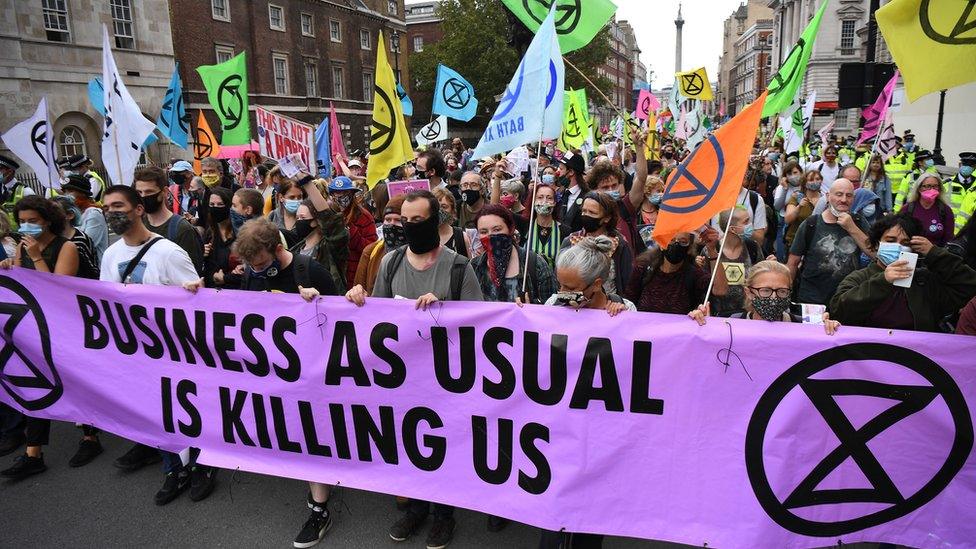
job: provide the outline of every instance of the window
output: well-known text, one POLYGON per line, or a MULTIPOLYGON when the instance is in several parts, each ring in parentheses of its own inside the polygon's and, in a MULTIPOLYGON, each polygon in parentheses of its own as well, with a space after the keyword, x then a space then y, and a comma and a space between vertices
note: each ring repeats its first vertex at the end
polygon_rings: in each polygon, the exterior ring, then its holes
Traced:
POLYGON ((367 29, 361 29, 360 34, 361 45, 361 49, 366 50, 371 50, 371 32, 367 29))
POLYGON ((337 98, 342 98, 344 94, 343 93, 343 71, 341 67, 332 67, 333 89, 333 96, 337 98))
POLYGON ((279 95, 289 95, 288 76, 288 59, 287 55, 279 54, 273 54, 273 68, 275 93, 279 95))
POLYGON ((307 60, 304 65, 304 69, 306 85, 306 96, 311 97, 318 97, 317 74, 317 67, 315 63, 307 60))
POLYGON ((374 78, 372 73, 367 72, 363 72, 362 77, 363 101, 371 101, 373 98, 373 88, 374 78))
POLYGON ((341 29, 339 21, 334 20, 330 20, 330 38, 332 42, 341 42, 341 29))
POLYGON ((312 14, 305 13, 301 13, 301 32, 303 36, 307 36, 314 37, 314 20, 312 14))
POLYGON ((398 1, 396 0, 389 0, 388 3, 388 14, 393 15, 397 15, 398 11, 398 1))
POLYGON ((215 57, 218 64, 228 61, 234 57, 234 51, 232 47, 217 45, 215 48, 215 57))
POLYGON ((855 20, 842 20, 841 39, 840 43, 842 52, 845 55, 850 55, 854 53, 855 25, 855 20))
POLYGON ((226 21, 230 22, 230 13, 228 4, 230 0, 211 0, 212 10, 212 17, 217 20, 226 21))
POLYGON ((55 42, 70 42, 70 34, 66 0, 42 0, 42 7, 44 23, 47 40, 55 42))
POLYGON ((59 148, 61 156, 69 156, 79 154, 87 154, 87 150, 84 136, 80 129, 74 126, 66 126, 61 132, 59 140, 59 148))
POLYGON ((130 0, 111 0, 110 4, 112 16, 116 48, 125 49, 135 49, 133 30, 133 25, 130 0))
POLYGON ((424 42, 423 36, 415 36, 413 39, 413 50, 416 52, 423 52, 424 42))
POLYGON ((285 31, 284 10, 282 7, 273 4, 269 4, 268 8, 269 10, 269 20, 271 30, 285 31))

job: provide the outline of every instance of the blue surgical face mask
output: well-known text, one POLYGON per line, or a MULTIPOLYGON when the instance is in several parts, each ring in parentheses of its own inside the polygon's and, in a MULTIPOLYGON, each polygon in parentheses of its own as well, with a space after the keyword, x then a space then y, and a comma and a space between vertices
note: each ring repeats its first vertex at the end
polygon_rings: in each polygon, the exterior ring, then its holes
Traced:
POLYGON ((885 242, 879 244, 877 255, 878 260, 884 265, 887 266, 896 261, 897 261, 901 252, 911 252, 911 248, 895 243, 889 243, 885 242))
POLYGON ((648 199, 649 203, 656 206, 660 205, 663 199, 663 193, 652 193, 648 199))
POLYGON ((911 141, 906 141, 904 144, 904 149, 909 152, 913 151, 915 148, 915 143, 911 141))
POLYGON ((876 211, 876 204, 868 204, 860 211, 864 216, 870 219, 875 215, 876 211))
POLYGON ((935 166, 935 162, 934 159, 929 158, 924 160, 923 164, 926 168, 930 168, 935 166))
POLYGON ((776 152, 772 152, 767 154, 767 157, 774 162, 778 161, 780 158, 780 153, 776 152))
POLYGON ((542 183, 550 185, 554 184, 555 180, 555 178, 554 174, 543 174, 541 178, 542 183))
POLYGON ((971 176, 974 172, 974 167, 972 166, 964 165, 959 167, 959 173, 965 177, 967 177, 971 176))
POLYGON ((741 234, 738 235, 744 239, 751 239, 754 233, 754 228, 752 224, 748 224, 744 226, 741 234))
POLYGON ((292 214, 296 213, 300 206, 302 201, 298 199, 286 199, 283 203, 285 210, 292 214))
POLYGON ((612 198, 615 201, 620 199, 620 192, 616 190, 612 190, 614 191, 605 191, 605 194, 612 198))
POLYGON ((31 223, 20 223, 19 226, 18 231, 21 235, 28 236, 35 238, 43 232, 43 227, 37 224, 31 223))

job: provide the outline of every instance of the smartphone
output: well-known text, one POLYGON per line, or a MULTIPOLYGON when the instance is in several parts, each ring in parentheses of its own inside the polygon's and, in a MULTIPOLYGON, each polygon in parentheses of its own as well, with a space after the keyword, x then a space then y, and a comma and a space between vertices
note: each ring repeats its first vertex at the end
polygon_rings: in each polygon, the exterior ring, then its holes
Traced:
POLYGON ((906 252, 902 251, 899 256, 899 260, 904 260, 908 262, 908 266, 912 269, 912 274, 907 278, 894 281, 892 285, 905 288, 910 288, 913 280, 918 258, 918 254, 913 252, 906 252))

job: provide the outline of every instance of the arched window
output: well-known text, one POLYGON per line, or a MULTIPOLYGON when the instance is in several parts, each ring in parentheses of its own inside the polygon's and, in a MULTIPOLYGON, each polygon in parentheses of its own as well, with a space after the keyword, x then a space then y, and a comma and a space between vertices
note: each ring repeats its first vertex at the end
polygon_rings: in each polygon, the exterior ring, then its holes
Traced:
POLYGON ((69 156, 77 154, 83 154, 87 155, 87 150, 84 135, 80 129, 74 126, 66 126, 62 131, 59 138, 60 156, 69 156))

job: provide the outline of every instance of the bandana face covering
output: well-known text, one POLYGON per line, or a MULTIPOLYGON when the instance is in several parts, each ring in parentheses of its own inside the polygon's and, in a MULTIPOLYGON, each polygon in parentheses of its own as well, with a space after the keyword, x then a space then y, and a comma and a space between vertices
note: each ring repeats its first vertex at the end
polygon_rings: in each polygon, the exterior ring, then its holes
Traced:
POLYGON ((481 241, 487 255, 489 276, 493 285, 501 290, 501 294, 505 294, 504 280, 513 249, 513 241, 511 235, 502 233, 481 236, 481 241))

